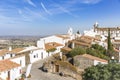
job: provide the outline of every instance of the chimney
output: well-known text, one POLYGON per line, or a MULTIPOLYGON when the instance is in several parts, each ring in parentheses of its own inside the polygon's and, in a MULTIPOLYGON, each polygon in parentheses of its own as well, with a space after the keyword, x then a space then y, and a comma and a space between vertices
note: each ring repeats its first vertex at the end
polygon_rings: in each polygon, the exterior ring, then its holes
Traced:
POLYGON ((12 51, 12 47, 10 45, 9 47, 9 51, 12 51))

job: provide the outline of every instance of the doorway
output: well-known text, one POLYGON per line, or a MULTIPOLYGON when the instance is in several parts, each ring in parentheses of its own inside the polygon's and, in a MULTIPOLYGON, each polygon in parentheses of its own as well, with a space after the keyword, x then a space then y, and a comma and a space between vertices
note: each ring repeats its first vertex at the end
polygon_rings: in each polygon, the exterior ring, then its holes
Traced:
POLYGON ((10 80, 10 71, 8 71, 8 80, 10 80))
POLYGON ((55 72, 59 72, 59 65, 55 65, 55 72))

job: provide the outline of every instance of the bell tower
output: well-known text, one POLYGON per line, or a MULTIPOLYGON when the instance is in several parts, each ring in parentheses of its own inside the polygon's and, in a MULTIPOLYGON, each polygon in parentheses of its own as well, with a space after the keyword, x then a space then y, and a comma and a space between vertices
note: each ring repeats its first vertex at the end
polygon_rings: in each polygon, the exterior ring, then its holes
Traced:
POLYGON ((70 35, 74 34, 73 33, 73 29, 71 28, 69 28, 67 33, 70 35))
POLYGON ((96 22, 94 25, 94 33, 97 27, 98 28, 99 25, 97 21, 96 22))

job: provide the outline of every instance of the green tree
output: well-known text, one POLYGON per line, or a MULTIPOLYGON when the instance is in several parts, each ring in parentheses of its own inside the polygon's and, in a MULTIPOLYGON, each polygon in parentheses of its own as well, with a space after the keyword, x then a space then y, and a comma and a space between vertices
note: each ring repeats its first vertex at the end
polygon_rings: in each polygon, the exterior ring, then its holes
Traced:
POLYGON ((120 80, 120 74, 119 76, 120 72, 120 64, 113 63, 111 64, 107 64, 105 65, 101 64, 87 68, 86 70, 85 68, 85 73, 83 75, 83 79, 86 80, 120 80))
POLYGON ((69 54, 71 58, 72 57, 73 57, 77 55, 84 54, 86 53, 86 50, 84 48, 80 47, 75 47, 77 48, 72 49, 69 54))
POLYGON ((108 33, 107 42, 107 54, 109 57, 113 57, 112 56, 114 52, 113 47, 111 41, 110 29, 108 29, 108 33))
POLYGON ((92 48, 99 51, 101 54, 106 54, 106 49, 100 45, 96 44, 94 44, 90 47, 92 48))
POLYGON ((78 29, 77 34, 80 34, 79 30, 78 29))
POLYGON ((103 47, 97 44, 93 44, 91 47, 86 49, 86 53, 103 59, 109 60, 109 58, 106 54, 106 49, 103 47))
POLYGON ((108 36, 107 40, 109 40, 107 42, 108 46, 108 50, 113 50, 113 49, 111 41, 110 29, 108 29, 108 36))

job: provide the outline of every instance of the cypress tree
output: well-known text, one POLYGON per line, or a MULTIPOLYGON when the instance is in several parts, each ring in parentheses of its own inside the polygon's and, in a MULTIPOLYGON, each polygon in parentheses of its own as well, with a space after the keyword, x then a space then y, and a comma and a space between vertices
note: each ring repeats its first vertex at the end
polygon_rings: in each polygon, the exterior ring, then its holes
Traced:
POLYGON ((108 33, 107 42, 107 46, 108 48, 106 49, 111 50, 111 44, 110 33, 110 29, 108 29, 108 33))
POLYGON ((111 42, 111 38, 110 35, 111 37, 110 32, 110 28, 108 28, 108 34, 107 41, 108 39, 107 44, 107 51, 110 57, 111 56, 112 56, 113 51, 113 47, 111 42))

